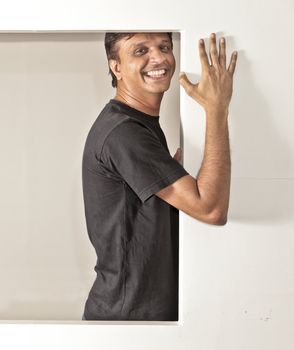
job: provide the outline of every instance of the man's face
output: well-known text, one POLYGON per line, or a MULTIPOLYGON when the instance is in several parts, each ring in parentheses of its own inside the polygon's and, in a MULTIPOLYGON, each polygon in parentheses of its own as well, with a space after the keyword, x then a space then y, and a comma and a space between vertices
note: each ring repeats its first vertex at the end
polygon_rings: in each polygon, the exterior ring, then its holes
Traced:
POLYGON ((116 62, 118 71, 114 72, 118 78, 118 87, 136 96, 145 96, 149 93, 156 94, 165 92, 169 88, 171 80, 175 70, 176 65, 169 37, 166 33, 139 33, 127 40, 124 38, 117 43, 119 50, 120 63, 116 62))

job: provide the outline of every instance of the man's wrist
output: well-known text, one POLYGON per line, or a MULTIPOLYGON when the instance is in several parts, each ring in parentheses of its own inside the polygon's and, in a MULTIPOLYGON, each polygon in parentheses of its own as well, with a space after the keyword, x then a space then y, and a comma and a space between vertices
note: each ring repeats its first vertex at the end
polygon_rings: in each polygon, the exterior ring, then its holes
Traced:
POLYGON ((206 120, 208 124, 212 126, 213 125, 220 127, 221 126, 227 126, 228 120, 229 111, 228 108, 220 107, 218 108, 210 108, 206 109, 206 120))
POLYGON ((229 106, 210 106, 205 109, 206 114, 212 115, 210 114, 217 115, 228 115, 229 113, 229 106))

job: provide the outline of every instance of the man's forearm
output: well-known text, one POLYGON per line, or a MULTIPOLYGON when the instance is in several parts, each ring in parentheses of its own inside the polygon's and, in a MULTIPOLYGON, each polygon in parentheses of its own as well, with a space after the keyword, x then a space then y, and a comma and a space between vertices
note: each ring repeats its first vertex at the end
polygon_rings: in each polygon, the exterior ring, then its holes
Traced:
POLYGON ((196 179, 200 198, 202 199, 206 210, 209 212, 214 213, 219 217, 220 222, 226 221, 229 203, 230 189, 231 167, 228 122, 228 109, 220 109, 216 110, 211 109, 206 111, 206 130, 204 155, 202 163, 196 179))

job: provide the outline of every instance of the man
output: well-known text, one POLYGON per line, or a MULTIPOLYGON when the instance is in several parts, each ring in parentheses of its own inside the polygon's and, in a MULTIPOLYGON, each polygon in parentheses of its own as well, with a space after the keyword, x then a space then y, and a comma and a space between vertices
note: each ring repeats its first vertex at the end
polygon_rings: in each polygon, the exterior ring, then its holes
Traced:
POLYGON ((113 87, 117 88, 115 97, 107 103, 89 131, 83 155, 83 188, 88 235, 98 255, 95 270, 97 275, 86 302, 83 319, 90 320, 178 320, 178 211, 181 210, 195 219, 214 225, 223 225, 227 222, 230 182, 230 157, 228 133, 228 109, 232 93, 232 83, 237 57, 233 54, 228 70, 226 64, 225 42, 220 43, 219 56, 217 52, 215 34, 210 34, 210 65, 203 43, 198 42, 202 69, 201 81, 195 85, 190 82, 184 73, 180 74, 180 82, 187 94, 203 106, 206 113, 206 138, 203 162, 196 178, 192 177, 178 161, 180 157, 178 150, 173 158, 169 152, 165 137, 159 123, 160 104, 165 91, 169 88, 176 64, 173 53, 172 33, 106 33, 105 45, 113 87))

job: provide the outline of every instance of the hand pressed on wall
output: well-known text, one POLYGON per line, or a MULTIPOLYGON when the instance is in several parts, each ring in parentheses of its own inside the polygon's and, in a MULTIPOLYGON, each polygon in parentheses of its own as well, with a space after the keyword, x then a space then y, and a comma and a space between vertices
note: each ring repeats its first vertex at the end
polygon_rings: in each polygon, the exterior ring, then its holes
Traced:
POLYGON ((199 52, 202 69, 201 79, 199 83, 193 84, 191 83, 184 72, 180 72, 179 77, 179 81, 185 90, 187 94, 197 102, 207 111, 211 109, 216 110, 227 110, 232 96, 233 88, 233 77, 237 60, 237 51, 234 51, 230 60, 229 67, 226 69, 226 44, 224 36, 220 39, 219 48, 219 55, 217 49, 215 33, 210 33, 209 50, 210 63, 205 48, 204 39, 199 39, 199 52))

